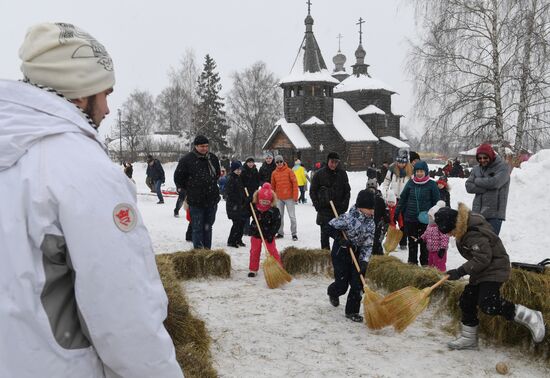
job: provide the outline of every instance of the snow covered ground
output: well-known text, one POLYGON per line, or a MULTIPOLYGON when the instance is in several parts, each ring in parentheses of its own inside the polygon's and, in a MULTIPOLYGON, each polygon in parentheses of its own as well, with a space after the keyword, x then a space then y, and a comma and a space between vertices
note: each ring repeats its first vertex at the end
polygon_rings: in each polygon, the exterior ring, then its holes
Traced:
MULTIPOLYGON (((525 356, 517 349, 496 347, 482 342, 480 351, 448 351, 445 343, 453 337, 441 329, 450 320, 433 306, 401 335, 388 328, 378 331, 368 330, 365 326, 345 319, 343 306, 335 308, 329 304, 326 289, 332 280, 328 277, 299 277, 282 289, 268 290, 262 275, 252 279, 247 278, 249 252, 247 248, 226 248, 226 242, 231 223, 226 217, 225 203, 220 201, 213 231, 213 248, 223 248, 232 256, 232 278, 187 281, 182 285, 196 314, 204 320, 213 339, 212 350, 216 368, 222 377, 344 377, 447 376, 497 377, 495 366, 500 360, 508 363, 511 377, 550 377, 550 368, 547 363, 525 356)), ((550 149, 540 152, 513 172, 506 220, 503 224, 501 237, 513 261, 537 262, 549 256, 550 235, 545 219, 550 212, 549 194, 550 176, 544 173, 550 171, 550 149)), ((174 198, 165 198, 165 205, 156 205, 156 196, 138 195, 139 209, 150 232, 156 254, 192 249, 191 243, 185 241, 186 219, 173 217, 174 198)), ((318 248, 320 244, 314 209, 309 203, 297 206, 298 242, 291 242, 289 232, 289 219, 285 219, 285 238, 277 241, 279 251, 290 245, 307 248, 318 248)), ((451 204, 455 209, 458 201, 471 205, 473 196, 465 192, 464 179, 450 178, 451 204)), ((349 174, 352 189, 352 203, 366 182, 365 172, 353 172, 349 174)), ((148 193, 145 183, 145 164, 135 163, 134 174, 139 193, 148 193)), ((451 241, 447 268, 457 267, 464 261, 451 241)), ((168 187, 173 186, 172 179, 176 163, 164 164, 168 187)), ((407 251, 398 251, 395 255, 406 261, 407 251)))

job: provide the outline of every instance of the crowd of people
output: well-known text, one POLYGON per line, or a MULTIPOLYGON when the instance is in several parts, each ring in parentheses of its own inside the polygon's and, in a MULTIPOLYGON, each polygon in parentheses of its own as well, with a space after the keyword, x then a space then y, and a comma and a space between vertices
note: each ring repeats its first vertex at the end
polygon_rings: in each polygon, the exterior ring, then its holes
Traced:
MULTIPOLYGON (((20 51, 24 81, 0 81, 0 151, 0 181, 5 194, 0 197, 0 238, 3 242, 4 261, 0 281, 3 304, 0 308, 2 338, 0 342, 2 371, 11 377, 71 377, 76 376, 183 377, 172 341, 163 325, 167 312, 167 299, 155 263, 151 239, 137 209, 131 163, 124 164, 124 175, 110 161, 97 130, 109 110, 107 97, 113 90, 115 79, 111 57, 98 41, 78 27, 64 23, 41 23, 29 29, 20 51)), ((322 248, 331 250, 335 281, 326 289, 331 305, 339 307, 339 298, 349 290, 345 311, 346 318, 358 322, 363 320, 359 312, 362 290, 360 275, 365 277, 371 255, 383 253, 380 244, 387 227, 400 227, 404 232, 401 248, 408 248, 408 263, 439 268, 453 280, 470 275, 459 302, 462 313, 461 337, 449 344, 450 349, 477 349, 478 310, 526 325, 536 343, 544 339, 545 327, 541 312, 502 299, 499 288, 510 278, 510 260, 498 235, 505 217, 510 177, 507 165, 488 143, 477 148, 477 164, 465 183, 467 192, 475 194, 472 211, 463 204, 451 209, 447 181, 430 179, 427 165, 416 152, 400 151, 393 164, 384 166, 385 175, 370 177, 350 208, 350 184, 337 152, 329 152, 325 162, 315 165, 315 174, 309 178, 298 159, 291 169, 283 156, 267 154, 259 171, 252 157, 242 162, 220 159, 209 151, 209 139, 199 134, 193 141, 193 149, 181 158, 173 175, 178 195, 174 216, 185 206, 190 224, 188 233, 194 248, 211 249, 213 228, 222 191, 227 215, 232 222, 227 245, 236 248, 244 245, 243 234, 250 234, 249 278, 257 275, 262 242, 280 263, 275 239, 284 237, 284 212, 289 213, 291 240, 297 240, 296 203, 306 203, 305 190, 310 181, 310 198, 316 210, 322 248), (458 268, 447 270, 445 264, 450 235, 455 238, 458 251, 467 261, 458 268)), ((164 203, 161 187, 166 180, 160 160, 147 156, 147 178, 151 189, 158 195, 158 204, 164 203)))

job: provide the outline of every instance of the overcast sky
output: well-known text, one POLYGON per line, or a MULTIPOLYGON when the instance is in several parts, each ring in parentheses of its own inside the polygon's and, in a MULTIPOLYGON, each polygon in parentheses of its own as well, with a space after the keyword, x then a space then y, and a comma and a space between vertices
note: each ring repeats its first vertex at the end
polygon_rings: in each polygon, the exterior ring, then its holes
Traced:
MULTIPOLYGON (((0 61, 0 79, 21 79, 18 50, 28 27, 39 22, 70 22, 87 31, 102 43, 113 58, 117 83, 110 99, 111 114, 102 124, 100 131, 105 136, 116 121, 116 111, 134 88, 149 90, 155 97, 168 84, 167 73, 171 66, 176 66, 187 48, 193 49, 201 66, 207 52, 215 59, 222 79, 223 95, 231 88, 231 73, 244 69, 259 60, 265 61, 269 69, 280 79, 289 73, 305 30, 304 19, 307 14, 306 0, 155 0, 96 0, 86 1, 64 0, 0 0, 0 43, 2 54, 0 61)), ((407 38, 413 37, 415 30, 412 9, 401 0, 312 0, 311 14, 314 19, 314 32, 329 70, 333 70, 332 58, 338 51, 338 33, 342 34, 341 50, 347 56, 346 69, 349 73, 355 61, 354 52, 358 44, 358 17, 367 20, 363 27, 363 46, 367 53, 365 61, 370 65, 369 73, 397 90, 399 94, 393 96, 394 112, 406 115, 401 124, 411 124, 412 88, 405 71, 406 57, 408 50, 407 38)))

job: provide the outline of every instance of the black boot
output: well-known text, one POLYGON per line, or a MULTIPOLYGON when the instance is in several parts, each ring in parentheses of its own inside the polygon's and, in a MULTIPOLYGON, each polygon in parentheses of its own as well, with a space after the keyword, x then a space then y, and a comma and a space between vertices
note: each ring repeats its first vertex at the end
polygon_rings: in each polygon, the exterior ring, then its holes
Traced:
POLYGON ((360 315, 356 313, 354 314, 348 314, 344 315, 347 316, 345 317, 355 322, 363 322, 363 317, 360 315))
POLYGON ((329 296, 329 300, 331 304, 335 307, 338 307, 339 305, 339 297, 333 296, 329 296))

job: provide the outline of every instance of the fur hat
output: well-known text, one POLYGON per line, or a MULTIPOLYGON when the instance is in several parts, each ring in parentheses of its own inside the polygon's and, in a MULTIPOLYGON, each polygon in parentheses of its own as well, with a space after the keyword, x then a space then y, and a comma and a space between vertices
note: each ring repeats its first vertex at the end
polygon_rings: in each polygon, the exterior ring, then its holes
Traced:
POLYGON ((429 220, 430 224, 436 223, 435 222, 435 213, 440 209, 444 207, 445 207, 445 202, 441 200, 439 200, 436 204, 436 205, 431 208, 430 209, 428 212, 429 220))
POLYGON ((330 152, 327 156, 327 163, 330 160, 340 160, 339 154, 335 152, 330 152))
POLYGON ((194 146, 206 144, 209 144, 209 141, 207 137, 203 135, 197 135, 194 140, 193 143, 194 146))
POLYGON ((358 194, 355 205, 358 208, 374 209, 375 203, 375 195, 374 193, 370 191, 365 189, 366 190, 361 190, 358 194))
POLYGON ((231 172, 233 172, 238 169, 241 169, 242 167, 242 163, 238 160, 236 160, 230 163, 232 164, 230 166, 231 172))
POLYGON ((38 84, 53 88, 69 99, 85 98, 102 92, 113 87, 115 83, 114 69, 112 60, 104 46, 88 33, 71 24, 65 23, 41 23, 31 27, 26 34, 24 41, 19 50, 19 56, 22 60, 21 69, 24 75, 31 83, 38 84))
POLYGON ((496 156, 496 154, 494 150, 490 144, 485 143, 480 145, 477 149, 476 154, 476 159, 479 154, 484 154, 488 156, 491 162, 495 160, 496 156))
POLYGON ((276 207, 277 197, 274 191, 273 191, 270 183, 264 183, 261 188, 254 193, 253 198, 253 203, 255 203, 258 210, 263 211, 267 211, 271 207, 276 207))
POLYGON ((419 154, 414 151, 410 151, 409 154, 409 158, 411 163, 415 160, 420 160, 420 158, 419 154))
POLYGON ((387 203, 392 202, 395 204, 397 201, 397 199, 395 193, 391 189, 387 191, 386 197, 386 201, 387 203))
POLYGON ((447 207, 443 207, 435 213, 434 219, 435 217, 435 222, 438 228, 442 233, 446 234, 450 232, 455 229, 458 213, 458 211, 447 207))

